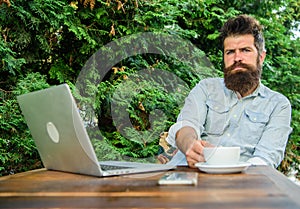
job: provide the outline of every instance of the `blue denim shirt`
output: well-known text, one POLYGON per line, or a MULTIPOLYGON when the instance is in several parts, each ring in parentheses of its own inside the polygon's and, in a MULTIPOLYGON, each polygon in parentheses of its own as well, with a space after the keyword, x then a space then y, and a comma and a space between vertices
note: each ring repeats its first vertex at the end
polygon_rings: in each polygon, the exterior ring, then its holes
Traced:
POLYGON ((241 161, 249 161, 249 159, 258 157, 271 166, 277 167, 283 159, 288 137, 292 130, 290 126, 291 116, 291 107, 290 103, 286 97, 279 93, 271 90, 262 84, 250 95, 239 99, 236 93, 226 88, 222 78, 210 78, 201 81, 193 88, 188 96, 175 124, 170 128, 167 140, 171 145, 176 146, 175 136, 177 131, 184 126, 189 126, 195 129, 199 139, 205 140, 215 145, 222 146, 241 146, 241 161))

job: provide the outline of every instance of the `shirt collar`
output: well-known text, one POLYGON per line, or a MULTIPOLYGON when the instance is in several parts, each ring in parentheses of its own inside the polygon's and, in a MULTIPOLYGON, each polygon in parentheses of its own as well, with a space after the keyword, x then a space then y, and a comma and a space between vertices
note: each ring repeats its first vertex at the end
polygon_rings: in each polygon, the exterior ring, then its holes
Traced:
POLYGON ((266 92, 265 94, 266 87, 260 82, 262 81, 260 81, 258 86, 253 93, 248 96, 257 96, 266 97, 266 92))

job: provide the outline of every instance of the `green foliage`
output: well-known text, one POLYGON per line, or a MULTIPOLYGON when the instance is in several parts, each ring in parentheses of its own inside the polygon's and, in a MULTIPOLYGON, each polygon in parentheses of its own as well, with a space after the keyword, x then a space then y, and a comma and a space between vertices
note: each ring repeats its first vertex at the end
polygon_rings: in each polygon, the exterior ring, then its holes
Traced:
MULTIPOLYGON (((11 1, 11 6, 7 7, 4 3, 0 5, 0 20, 1 24, 0 29, 0 53, 2 60, 1 69, 2 75, 0 81, 0 87, 11 88, 16 84, 18 77, 31 72, 40 72, 43 74, 48 76, 49 68, 57 61, 57 57, 64 59, 65 57, 59 55, 64 52, 60 50, 61 45, 59 44, 62 40, 61 34, 65 24, 74 21, 74 9, 68 5, 66 1, 44 0, 29 1, 21 0, 19 1, 11 1), (3 60, 2 55, 5 55, 3 60)), ((67 57, 64 62, 71 58, 67 57)), ((73 76, 70 70, 69 75, 73 76)), ((52 77, 56 78, 54 74, 52 77)), ((70 79, 69 77, 64 79, 70 79)))
POLYGON ((106 95, 109 97, 95 99, 106 106, 98 105, 99 109, 97 109, 100 129, 106 133, 107 138, 111 138, 111 144, 118 148, 119 152, 126 156, 141 158, 154 157, 158 152, 158 142, 160 133, 166 130, 175 120, 182 106, 182 102, 189 90, 188 86, 180 85, 174 88, 176 78, 165 71, 161 71, 169 67, 159 62, 154 64, 160 71, 153 69, 153 65, 144 62, 140 68, 149 69, 136 72, 138 60, 145 61, 139 56, 133 61, 134 68, 128 69, 123 66, 124 71, 119 71, 112 75, 113 79, 102 84, 99 90, 99 95, 106 95), (111 129, 113 126, 118 133, 114 132, 113 137, 109 137, 109 131, 107 128, 111 129), (176 91, 168 91, 168 89, 176 89, 176 91), (102 121, 108 121, 111 123, 105 123, 102 121), (181 104, 177 103, 181 100, 181 104))
POLYGON ((41 167, 40 159, 34 143, 31 136, 23 117, 17 102, 16 97, 18 95, 45 88, 50 86, 45 82, 45 77, 37 73, 31 73, 24 78, 19 80, 15 89, 11 92, 8 98, 0 101, 0 127, 1 131, 0 144, 0 175, 4 175, 28 170, 41 167))
MULTIPOLYGON (((73 88, 73 93, 81 105, 81 113, 85 121, 99 158, 110 159, 136 158, 152 160, 158 149, 157 145, 160 131, 167 131, 169 126, 174 123, 183 101, 189 89, 205 76, 214 75, 222 75, 222 55, 220 44, 217 39, 220 27, 230 17, 244 13, 257 17, 265 27, 267 56, 263 71, 263 83, 269 87, 284 94, 290 99, 292 106, 292 124, 293 130, 287 147, 285 159, 279 169, 287 174, 292 167, 299 170, 300 159, 299 142, 300 131, 299 60, 299 38, 293 36, 292 30, 299 27, 300 2, 296 0, 251 1, 225 0, 179 0, 125 1, 105 0, 89 1, 19 0, 11 2, 11 6, 0 4, 0 70, 1 74, 0 87, 3 97, 0 101, 1 115, 0 131, 4 133, 0 139, 2 170, 5 174, 13 170, 18 171, 30 169, 39 159, 26 126, 20 114, 15 98, 19 94, 46 87, 46 81, 51 84, 68 83, 73 88), (136 34, 143 32, 151 32, 168 34, 187 40, 204 52, 217 71, 199 75, 199 69, 203 67, 196 59, 188 63, 182 59, 166 55, 165 51, 161 48, 161 55, 145 54, 136 54, 120 61, 105 76, 94 71, 89 75, 91 80, 100 82, 84 81, 86 91, 82 94, 75 89, 76 79, 86 62, 98 49, 111 42, 128 35, 136 34), (161 71, 153 81, 146 75, 159 69, 161 71), (185 85, 173 86, 177 82, 170 74, 179 78, 185 85), (184 88, 179 91, 169 91, 178 88, 184 88), (43 77, 31 72, 39 72, 43 77), (97 150, 106 150, 102 154, 97 150)), ((121 48, 112 53, 107 48, 107 55, 127 53, 121 48)), ((138 42, 137 49, 147 47, 147 43, 138 42)), ((178 46, 175 51, 186 52, 178 46)), ((91 67, 97 68, 94 62, 91 67)))
POLYGON ((0 72, 4 74, 9 74, 15 76, 16 74, 17 71, 18 73, 21 69, 21 67, 24 63, 25 65, 25 59, 21 58, 15 58, 16 56, 16 52, 12 51, 10 47, 7 46, 7 42, 6 44, 3 40, 0 40, 0 57, 2 57, 2 64, 0 70, 1 70, 0 72))

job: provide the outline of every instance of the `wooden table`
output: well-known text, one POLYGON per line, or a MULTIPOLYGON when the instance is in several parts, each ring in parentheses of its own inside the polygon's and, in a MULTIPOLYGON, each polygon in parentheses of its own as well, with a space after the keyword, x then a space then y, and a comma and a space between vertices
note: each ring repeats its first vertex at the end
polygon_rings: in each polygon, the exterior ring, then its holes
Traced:
POLYGON ((194 186, 158 186, 157 181, 164 173, 156 173, 103 178, 52 171, 41 169, 0 178, 0 208, 115 208, 216 208, 240 209, 247 208, 267 208, 274 209, 279 208, 290 209, 296 209, 300 208, 300 187, 288 179, 276 170, 265 166, 250 167, 245 173, 234 174, 210 174, 202 173, 198 170, 184 167, 177 167, 177 171, 198 172, 198 185, 194 186))

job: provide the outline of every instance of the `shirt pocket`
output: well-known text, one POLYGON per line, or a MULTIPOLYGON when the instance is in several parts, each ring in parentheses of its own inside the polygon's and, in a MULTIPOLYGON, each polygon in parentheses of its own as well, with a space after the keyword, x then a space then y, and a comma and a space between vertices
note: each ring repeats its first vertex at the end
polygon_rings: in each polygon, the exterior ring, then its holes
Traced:
POLYGON ((251 139, 255 141, 260 139, 264 130, 265 127, 269 120, 269 116, 262 112, 256 112, 250 109, 245 109, 246 122, 247 121, 248 121, 246 125, 248 132, 247 130, 248 136, 246 137, 250 137, 247 139, 251 139))
POLYGON ((228 115, 230 109, 229 106, 224 105, 212 100, 207 100, 206 104, 208 109, 207 112, 207 116, 205 126, 205 131, 209 136, 209 134, 214 135, 221 135, 223 134, 227 123, 228 115))

